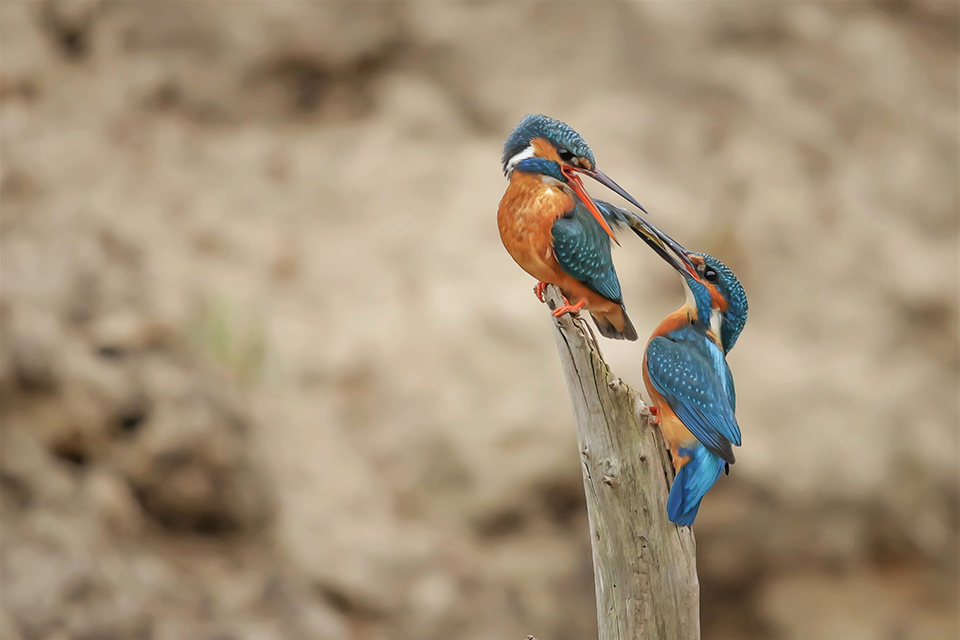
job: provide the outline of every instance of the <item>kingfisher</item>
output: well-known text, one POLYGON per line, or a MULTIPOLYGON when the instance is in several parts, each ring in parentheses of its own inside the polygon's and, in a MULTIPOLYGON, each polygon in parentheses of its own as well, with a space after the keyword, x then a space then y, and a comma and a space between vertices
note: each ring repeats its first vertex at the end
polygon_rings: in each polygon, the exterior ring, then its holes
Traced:
POLYGON ((735 460, 732 446, 741 446, 741 432, 735 415, 736 397, 732 374, 725 357, 736 343, 747 319, 748 304, 744 289, 732 271, 718 259, 703 253, 687 253, 694 270, 657 246, 656 251, 681 274, 686 295, 685 305, 667 317, 654 331, 646 347, 643 365, 644 382, 653 405, 650 409, 653 423, 658 424, 671 453, 676 474, 667 502, 668 518, 677 525, 691 526, 695 521, 702 499, 719 477, 735 460))
POLYGON ((617 242, 613 229, 625 224, 662 255, 671 249, 688 270, 694 268, 686 252, 647 220, 631 211, 590 197, 578 174, 587 175, 612 190, 645 213, 645 209, 628 193, 597 168, 593 152, 580 135, 564 122, 542 115, 528 115, 517 126, 504 144, 502 166, 509 183, 498 209, 498 225, 503 245, 514 260, 539 282, 533 290, 542 303, 544 286, 554 284, 561 290, 566 303, 553 312, 554 316, 586 310, 590 312, 601 335, 613 339, 637 340, 638 335, 626 312, 619 281, 612 261, 611 242, 617 242))

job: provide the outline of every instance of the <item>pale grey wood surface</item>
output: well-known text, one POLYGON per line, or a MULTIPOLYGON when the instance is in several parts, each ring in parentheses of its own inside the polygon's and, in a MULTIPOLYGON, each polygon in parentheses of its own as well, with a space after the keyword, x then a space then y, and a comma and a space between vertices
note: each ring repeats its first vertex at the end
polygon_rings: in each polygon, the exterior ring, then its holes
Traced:
MULTIPOLYGON (((690 528, 673 525, 666 516, 666 502, 674 471, 659 430, 646 420, 649 414, 638 395, 609 371, 585 316, 580 319, 567 314, 554 320, 554 332, 575 416, 592 545, 600 640, 694 640, 700 638, 699 595, 694 534, 690 528)), ((559 291, 550 285, 544 294, 551 310, 563 303, 559 291)), ((636 344, 638 359, 643 357, 644 338, 636 344)))

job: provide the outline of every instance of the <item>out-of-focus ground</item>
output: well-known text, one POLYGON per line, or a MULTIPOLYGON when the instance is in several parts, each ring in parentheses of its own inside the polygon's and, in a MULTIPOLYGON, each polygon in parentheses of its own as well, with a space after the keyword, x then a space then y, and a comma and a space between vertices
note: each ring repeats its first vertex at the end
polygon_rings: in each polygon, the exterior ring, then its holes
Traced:
MULTIPOLYGON (((1 4, 2 185, 0 639, 11 640, 497 639, 588 640, 596 634, 588 534, 572 420, 545 310, 500 245, 494 215, 504 184, 499 165, 500 143, 523 114, 540 111, 568 121, 593 145, 601 167, 644 202, 656 223, 688 246, 718 255, 738 272, 750 296, 750 321, 733 355, 744 441, 734 471, 706 498, 697 526, 705 638, 944 640, 958 635, 958 15, 955 3, 603 3, 9 2, 1 4)), ((678 278, 633 238, 614 253, 633 321, 643 335, 682 301, 678 278)), ((639 389, 642 343, 603 343, 614 371, 639 389)))

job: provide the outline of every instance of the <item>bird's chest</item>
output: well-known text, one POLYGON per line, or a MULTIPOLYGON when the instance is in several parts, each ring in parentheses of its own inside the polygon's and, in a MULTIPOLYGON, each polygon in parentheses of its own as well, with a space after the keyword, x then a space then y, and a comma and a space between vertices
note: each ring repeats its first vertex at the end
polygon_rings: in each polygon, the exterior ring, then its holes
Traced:
POLYGON ((555 220, 573 207, 573 199, 559 186, 552 186, 545 183, 537 176, 515 174, 500 204, 498 212, 498 225, 503 245, 518 264, 536 278, 546 281, 558 267, 553 253, 552 229, 555 220))

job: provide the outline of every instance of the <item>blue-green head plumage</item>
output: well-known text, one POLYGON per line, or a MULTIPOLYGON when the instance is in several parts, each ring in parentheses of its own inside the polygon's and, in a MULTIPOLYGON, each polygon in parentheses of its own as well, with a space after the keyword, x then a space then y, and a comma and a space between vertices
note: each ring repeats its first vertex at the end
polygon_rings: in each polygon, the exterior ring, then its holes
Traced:
POLYGON ((505 142, 502 161, 504 172, 508 172, 508 164, 510 160, 529 147, 532 140, 543 137, 557 148, 567 150, 577 157, 588 160, 591 168, 595 166, 595 159, 591 149, 579 134, 566 123, 543 115, 532 114, 526 116, 516 127, 505 142))
MULTIPOLYGON (((728 308, 723 313, 720 337, 724 352, 729 352, 734 346, 746 323, 748 311, 748 302, 744 289, 732 270, 715 257, 701 253, 692 253, 692 255, 703 257, 702 277, 716 286, 721 295, 727 300, 728 308)), ((700 288, 706 293, 706 288, 698 283, 700 288)), ((688 276, 688 285, 691 280, 688 276)))

